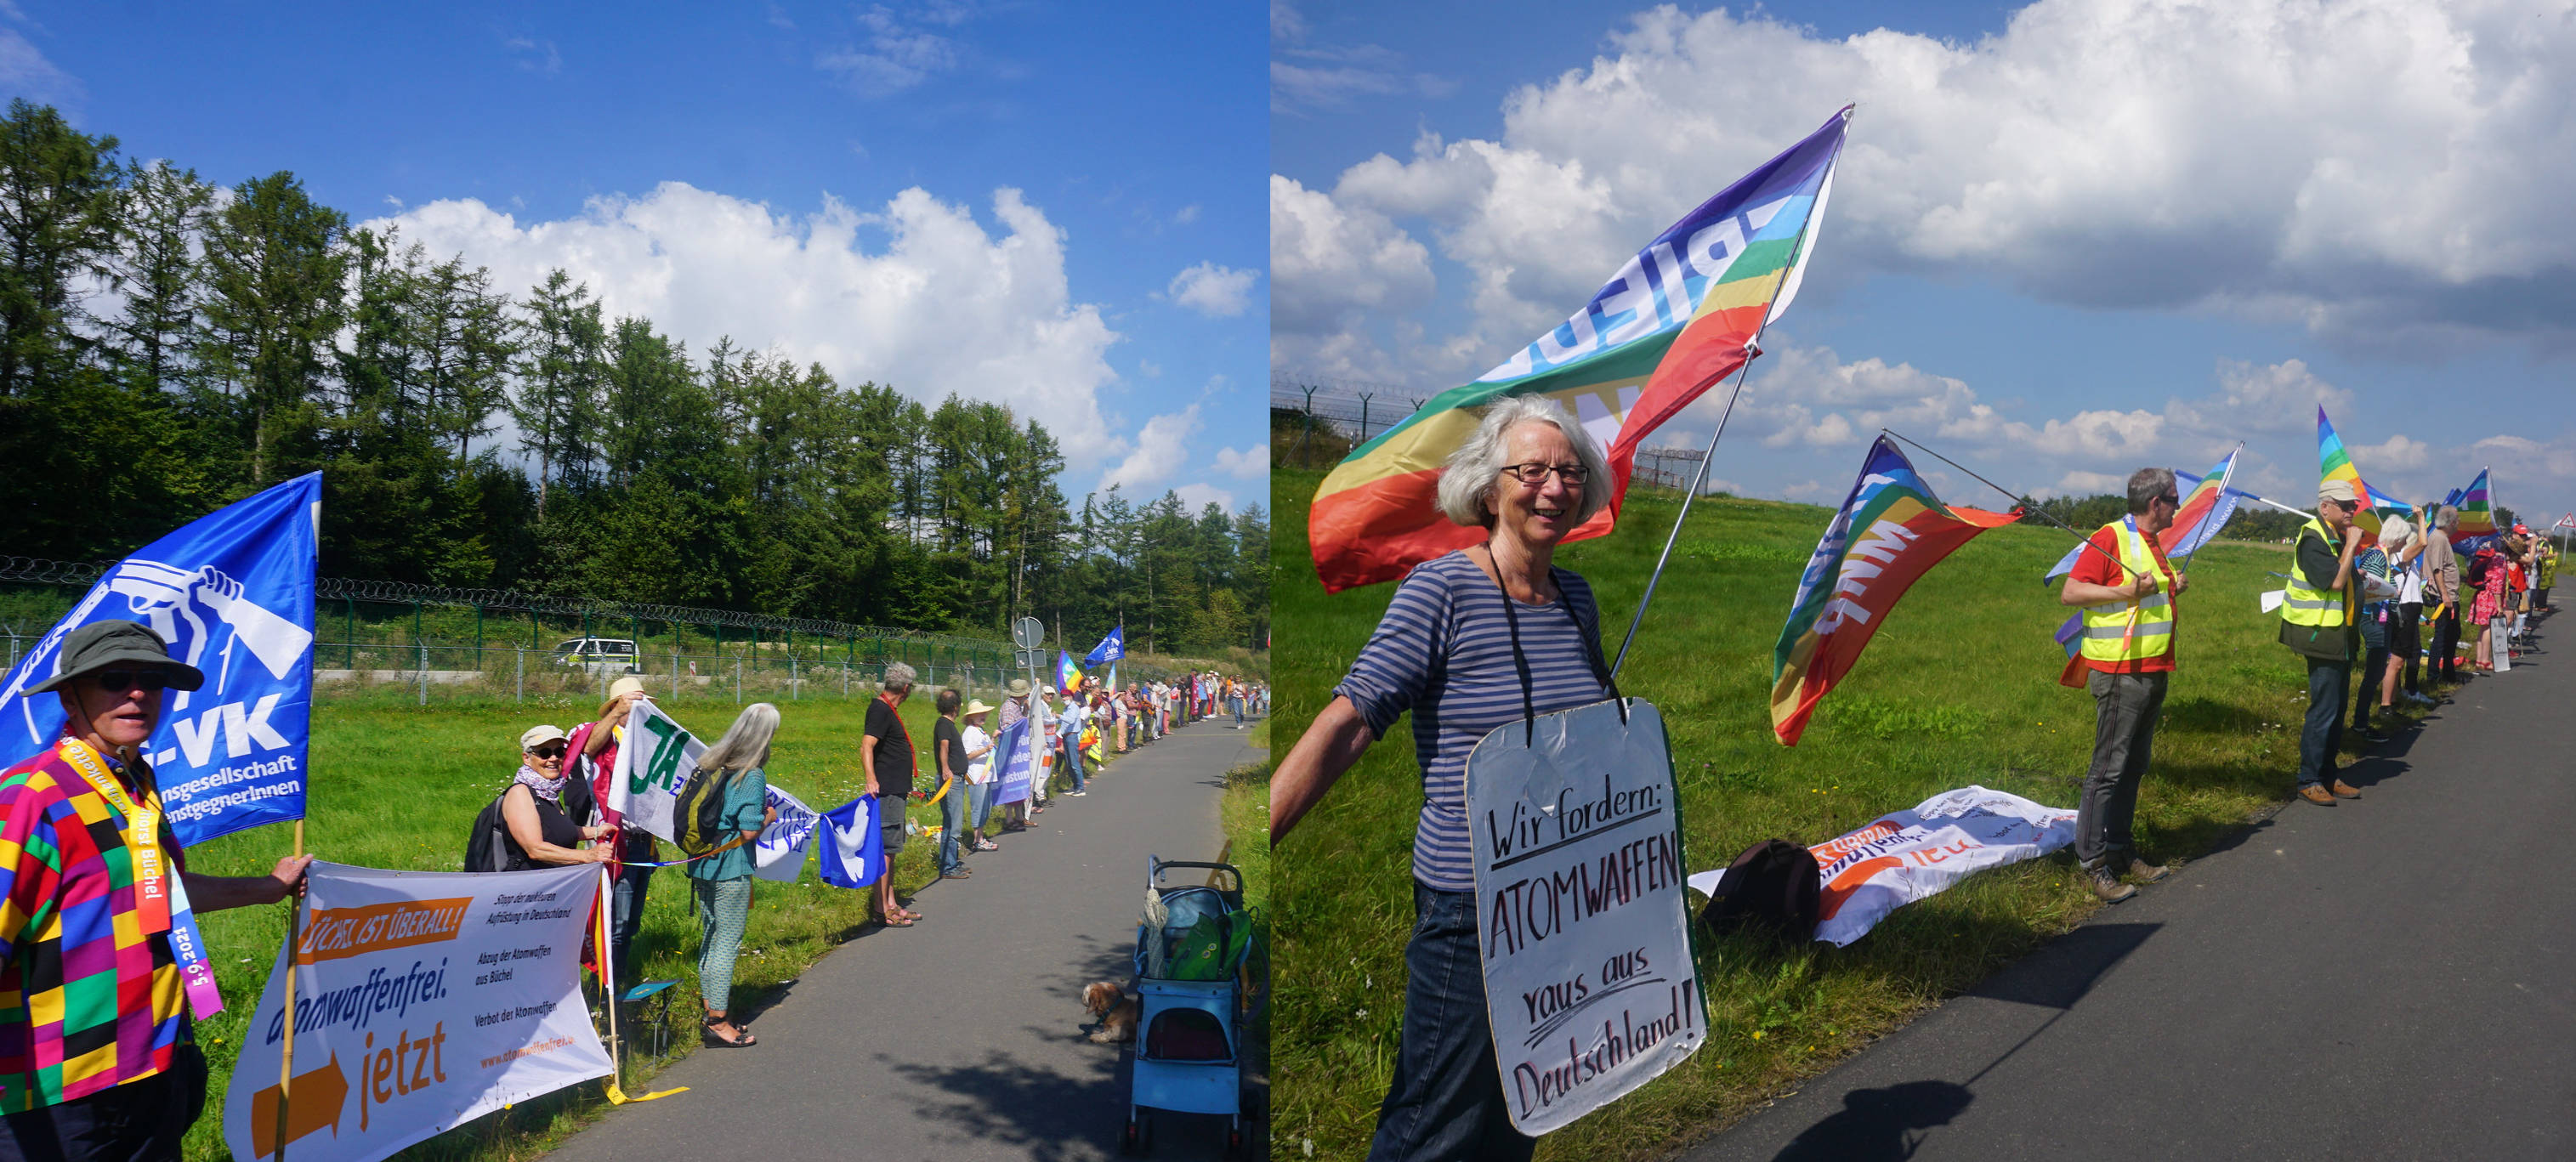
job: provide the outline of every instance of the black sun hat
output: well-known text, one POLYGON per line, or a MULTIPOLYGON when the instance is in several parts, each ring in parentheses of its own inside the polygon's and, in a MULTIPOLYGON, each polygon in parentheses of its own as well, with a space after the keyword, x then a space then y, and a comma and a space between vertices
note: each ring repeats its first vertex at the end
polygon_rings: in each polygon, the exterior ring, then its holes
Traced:
POLYGON ((30 695, 61 688, 77 677, 121 666, 151 666, 166 672, 169 686, 188 691, 201 689, 204 676, 199 669, 169 657, 166 644, 150 627, 135 621, 107 620, 79 626, 66 636, 59 651, 54 676, 26 690, 30 695))

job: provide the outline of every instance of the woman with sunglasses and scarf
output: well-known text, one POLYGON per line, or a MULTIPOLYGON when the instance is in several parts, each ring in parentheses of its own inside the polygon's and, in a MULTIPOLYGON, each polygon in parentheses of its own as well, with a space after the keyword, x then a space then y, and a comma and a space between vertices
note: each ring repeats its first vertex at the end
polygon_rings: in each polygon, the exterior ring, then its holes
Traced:
POLYGON ((1589 704, 1613 695, 1599 646, 1598 610, 1585 579, 1550 562, 1558 542, 1608 504, 1612 483, 1600 447, 1561 405, 1542 397, 1519 397, 1489 406, 1475 432, 1447 459, 1438 486, 1439 506, 1449 521, 1484 533, 1482 542, 1421 564, 1399 585, 1380 623, 1326 707, 1274 774, 1271 795, 1273 848, 1365 750, 1410 711, 1424 793, 1409 868, 1417 917, 1409 944, 1401 1040, 1369 1156, 1375 1162, 1528 1159, 1536 1142, 1511 1126, 1497 1064, 1479 961, 1464 774, 1468 754, 1489 731, 1524 717, 1589 704))
POLYGON ((503 870, 525 870, 542 865, 567 865, 605 862, 610 848, 578 848, 574 844, 606 837, 613 830, 605 826, 581 826, 567 814, 562 798, 569 780, 564 769, 569 742, 563 731, 553 725, 539 725, 522 735, 522 762, 503 798, 504 845, 508 861, 503 870))

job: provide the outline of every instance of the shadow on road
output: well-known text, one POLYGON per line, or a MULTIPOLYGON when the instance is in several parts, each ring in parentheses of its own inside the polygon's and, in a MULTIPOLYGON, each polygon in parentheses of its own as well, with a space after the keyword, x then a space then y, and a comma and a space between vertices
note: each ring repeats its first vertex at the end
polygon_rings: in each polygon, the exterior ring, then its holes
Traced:
POLYGON ((2154 923, 2126 924, 2086 924, 2049 943, 2025 959, 1994 974, 1966 995, 2060 1009, 2069 1008, 2086 994, 2104 973, 2150 939, 2162 926, 2154 923))
POLYGON ((1908 1131, 1946 1125, 1975 1100, 1967 1087, 1940 1081, 1916 1081, 1875 1089, 1856 1090, 1845 1095, 1845 1108, 1806 1130, 1775 1156, 1775 1162, 1873 1162, 1908 1158, 1919 1143, 1908 1131))

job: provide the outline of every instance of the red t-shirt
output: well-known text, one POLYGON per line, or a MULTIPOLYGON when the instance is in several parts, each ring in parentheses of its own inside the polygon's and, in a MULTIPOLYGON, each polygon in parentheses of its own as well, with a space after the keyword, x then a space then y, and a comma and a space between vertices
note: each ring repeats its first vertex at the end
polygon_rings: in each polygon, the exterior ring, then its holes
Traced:
MULTIPOLYGON (((2130 580, 2127 571, 2116 563, 2119 552, 2118 538, 2110 525, 2091 536, 2090 543, 2102 550, 2082 552, 2069 576, 2071 580, 2106 586, 2124 585, 2130 580)), ((2106 673, 2135 673, 2168 672, 2175 670, 2174 635, 2168 634, 2164 651, 2153 656, 2126 662, 2112 662, 2077 656, 2087 668, 2106 673)), ((2146 536, 2146 541, 2159 566, 2171 569, 2156 536, 2146 536)), ((2178 631, 2179 601, 2168 606, 2178 631)), ((2166 582, 2159 576, 2159 592, 2165 591, 2166 582)))

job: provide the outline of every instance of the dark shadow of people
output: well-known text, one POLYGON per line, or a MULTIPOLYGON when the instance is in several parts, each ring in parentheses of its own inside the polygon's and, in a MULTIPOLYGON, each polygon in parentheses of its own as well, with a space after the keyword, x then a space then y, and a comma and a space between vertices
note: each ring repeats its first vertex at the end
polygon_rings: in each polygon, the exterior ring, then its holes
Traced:
POLYGON ((1944 1081, 1917 1081, 1876 1089, 1855 1090, 1845 1095, 1845 1108, 1806 1130, 1775 1156, 1775 1162, 1871 1162, 1909 1158, 1921 1140, 1909 1132, 1947 1124, 1972 1103, 1974 1097, 1966 1087, 1944 1081))

